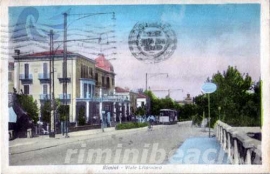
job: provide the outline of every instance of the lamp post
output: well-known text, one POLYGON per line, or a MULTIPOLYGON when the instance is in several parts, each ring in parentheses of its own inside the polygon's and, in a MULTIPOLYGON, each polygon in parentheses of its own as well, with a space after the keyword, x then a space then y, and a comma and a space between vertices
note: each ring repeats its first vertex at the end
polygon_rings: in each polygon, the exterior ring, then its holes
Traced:
POLYGON ((148 78, 154 77, 160 75, 167 75, 168 78, 168 73, 146 73, 146 89, 145 90, 147 91, 148 85, 147 81, 148 83, 148 78), (149 76, 148 77, 148 75, 149 75, 149 76))

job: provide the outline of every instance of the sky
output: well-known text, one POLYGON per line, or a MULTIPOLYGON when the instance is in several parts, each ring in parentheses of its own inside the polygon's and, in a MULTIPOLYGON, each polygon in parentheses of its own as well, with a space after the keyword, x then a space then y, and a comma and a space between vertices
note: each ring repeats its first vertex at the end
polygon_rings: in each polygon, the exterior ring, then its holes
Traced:
POLYGON ((21 49, 23 53, 28 53, 48 50, 48 31, 52 29, 55 33, 54 37, 56 49, 61 49, 61 41, 63 37, 63 17, 62 13, 66 12, 69 14, 68 19, 68 39, 83 39, 88 38, 89 40, 83 42, 77 41, 68 43, 68 51, 73 51, 86 56, 94 60, 100 52, 105 54, 106 58, 110 59, 117 58, 110 61, 114 67, 116 75, 116 86, 125 87, 134 90, 141 88, 145 89, 146 73, 148 73, 148 86, 153 90, 165 90, 163 91, 153 91, 159 97, 164 97, 168 94, 167 89, 171 90, 171 98, 178 100, 182 100, 189 93, 192 97, 201 94, 201 87, 206 79, 219 71, 222 72, 226 70, 228 66, 236 66, 241 73, 247 73, 252 77, 253 81, 258 81, 260 77, 260 4, 248 4, 180 5, 100 5, 78 6, 50 6, 28 7, 9 7, 9 29, 11 33, 10 44, 12 49, 17 48, 21 49), (129 35, 136 23, 149 23, 156 22, 170 24, 170 29, 174 31, 177 39, 177 46, 172 55, 167 59, 163 61, 155 63, 146 63, 135 58, 132 54, 129 48, 129 35), (168 75, 157 75, 157 73, 167 73, 168 75), (83 18, 84 15, 89 17, 83 18))

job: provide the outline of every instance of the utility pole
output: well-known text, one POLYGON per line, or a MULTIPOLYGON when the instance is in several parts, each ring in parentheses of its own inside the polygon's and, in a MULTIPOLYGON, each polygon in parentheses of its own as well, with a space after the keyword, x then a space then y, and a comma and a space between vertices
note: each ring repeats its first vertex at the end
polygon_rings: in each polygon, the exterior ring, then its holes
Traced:
POLYGON ((64 50, 63 57, 63 99, 65 107, 65 129, 66 135, 65 133, 65 138, 68 138, 68 115, 66 105, 67 107, 67 42, 67 13, 64 13, 64 35, 63 52, 64 50))
POLYGON ((49 83, 50 87, 49 91, 50 93, 50 106, 51 110, 50 108, 51 117, 50 122, 51 120, 50 128, 50 132, 49 137, 54 138, 55 138, 55 121, 54 112, 55 114, 54 109, 54 73, 53 75, 54 71, 54 62, 52 60, 54 56, 53 55, 53 32, 54 31, 50 30, 50 35, 49 33, 50 39, 50 85, 49 83), (53 91, 52 89, 53 86, 53 91))
POLYGON ((147 72, 146 75, 146 86, 145 91, 147 91, 147 72))
POLYGON ((211 120, 210 113, 210 95, 208 92, 208 116, 209 130, 209 139, 210 137, 210 118, 211 120))
POLYGON ((17 90, 19 94, 20 90, 21 92, 20 86, 20 82, 21 84, 20 79, 20 57, 19 59, 20 54, 20 50, 18 49, 17 49, 13 51, 17 54, 18 60, 18 81, 17 79, 18 83, 18 87, 17 85, 18 89, 17 90))

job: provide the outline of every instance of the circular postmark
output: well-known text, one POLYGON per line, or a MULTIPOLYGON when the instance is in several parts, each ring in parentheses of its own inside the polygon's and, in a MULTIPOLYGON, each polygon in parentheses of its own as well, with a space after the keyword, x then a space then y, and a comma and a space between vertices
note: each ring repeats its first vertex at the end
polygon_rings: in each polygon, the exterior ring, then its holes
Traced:
POLYGON ((129 48, 133 56, 139 60, 148 63, 157 63, 168 59, 174 52, 177 46, 177 40, 175 32, 172 30, 170 25, 171 24, 158 22, 148 23, 144 22, 146 23, 139 23, 135 24, 129 35, 129 48))

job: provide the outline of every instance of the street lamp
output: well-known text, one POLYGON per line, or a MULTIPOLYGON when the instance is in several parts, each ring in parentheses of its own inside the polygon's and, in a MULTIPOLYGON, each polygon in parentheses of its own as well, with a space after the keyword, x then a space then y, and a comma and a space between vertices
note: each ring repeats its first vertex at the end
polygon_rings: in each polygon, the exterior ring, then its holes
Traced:
POLYGON ((167 75, 168 78, 168 73, 146 73, 146 89, 145 89, 147 92, 147 86, 148 88, 147 81, 148 83, 148 78, 154 77, 160 75, 167 75), (149 75, 149 76, 148 77, 148 75, 149 75))

